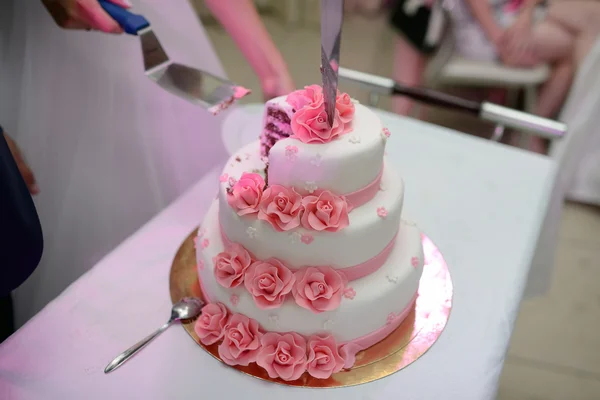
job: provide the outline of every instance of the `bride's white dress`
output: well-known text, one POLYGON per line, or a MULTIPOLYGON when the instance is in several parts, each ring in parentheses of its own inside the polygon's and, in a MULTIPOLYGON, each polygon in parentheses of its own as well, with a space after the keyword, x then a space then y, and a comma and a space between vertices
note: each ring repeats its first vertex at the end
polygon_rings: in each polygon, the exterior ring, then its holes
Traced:
MULTIPOLYGON (((144 76, 141 53, 138 38, 127 35, 116 36, 84 31, 66 31, 57 27, 39 0, 4 0, 0 17, 0 122, 20 145, 37 178, 41 192, 35 199, 45 235, 45 252, 38 270, 14 295, 18 326, 23 323, 126 238, 198 180, 212 167, 225 160, 226 153, 221 141, 219 128, 221 120, 167 93, 144 76)), ((146 16, 170 57, 181 62, 224 77, 224 72, 206 34, 188 0, 134 0, 134 10, 146 16)))

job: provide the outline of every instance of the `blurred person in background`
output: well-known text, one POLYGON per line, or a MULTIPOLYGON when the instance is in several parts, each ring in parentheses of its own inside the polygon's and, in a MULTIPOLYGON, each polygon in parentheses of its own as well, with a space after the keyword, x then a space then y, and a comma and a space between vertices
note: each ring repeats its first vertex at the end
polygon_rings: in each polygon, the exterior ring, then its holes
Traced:
MULTIPOLYGON (((556 117, 569 91, 575 71, 592 47, 600 31, 600 2, 596 0, 559 0, 549 1, 547 5, 541 0, 455 0, 451 12, 454 20, 457 50, 463 57, 490 62, 497 61, 509 66, 528 68, 542 64, 549 64, 551 68, 550 78, 541 86, 535 113, 540 116, 552 118, 556 117)), ((546 153, 546 141, 539 138, 533 138, 530 149, 540 153, 546 153)))
MULTIPOLYGON (((420 86, 423 82, 424 72, 429 56, 436 51, 441 39, 443 17, 441 13, 440 3, 436 0, 392 0, 390 4, 390 23, 397 34, 395 41, 393 75, 394 80, 410 86, 420 86)), ((402 115, 410 115, 413 109, 414 101, 406 97, 396 95, 393 99, 393 111, 402 115)))
MULTIPOLYGON (((23 323, 120 243, 212 169, 225 160, 227 154, 221 140, 221 117, 214 117, 198 107, 168 93, 145 77, 139 39, 129 35, 117 35, 123 31, 103 10, 96 0, 3 0, 0 7, 0 120, 19 145, 35 173, 40 192, 35 199, 45 235, 45 253, 38 269, 14 295, 17 326, 23 323), (101 31, 116 34, 106 35, 83 30, 101 31)), ((206 0, 207 5, 232 37, 259 77, 265 98, 286 94, 295 88, 287 67, 265 28, 251 0, 222 1, 206 0)), ((134 0, 136 12, 145 16, 151 23, 155 33, 171 58, 219 76, 226 75, 189 0, 134 0)), ((129 7, 127 0, 110 0, 114 4, 129 7)))

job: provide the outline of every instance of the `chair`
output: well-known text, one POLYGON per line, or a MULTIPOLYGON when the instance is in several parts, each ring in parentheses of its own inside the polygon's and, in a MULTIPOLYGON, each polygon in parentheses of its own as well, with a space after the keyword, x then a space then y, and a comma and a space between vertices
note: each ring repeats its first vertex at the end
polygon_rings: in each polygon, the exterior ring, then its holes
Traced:
POLYGON ((443 38, 438 50, 429 63, 425 73, 425 81, 430 85, 448 85, 478 87, 503 87, 509 89, 508 106, 515 106, 518 95, 521 90, 524 95, 524 111, 533 113, 537 99, 538 87, 548 79, 550 71, 547 65, 543 65, 533 68, 517 68, 504 66, 498 63, 493 63, 469 60, 454 53, 455 47, 454 24, 451 16, 444 4, 443 10, 444 28, 443 38))

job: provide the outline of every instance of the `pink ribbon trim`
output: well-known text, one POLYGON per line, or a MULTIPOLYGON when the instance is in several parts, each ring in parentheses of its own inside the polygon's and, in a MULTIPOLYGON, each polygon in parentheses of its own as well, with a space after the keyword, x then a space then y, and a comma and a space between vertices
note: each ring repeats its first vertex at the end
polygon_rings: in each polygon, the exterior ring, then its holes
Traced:
POLYGON ((383 173, 383 166, 380 172, 374 181, 362 188, 354 192, 344 195, 348 203, 354 208, 358 207, 364 204, 373 199, 379 190, 382 177, 383 173))
MULTIPOLYGON (((347 279, 351 281, 359 279, 377 271, 385 263, 393 249, 397 237, 397 233, 384 249, 378 254, 372 258, 362 263, 352 266, 344 268, 335 268, 338 272, 343 272, 347 279)), ((233 244, 225 234, 222 227, 220 227, 221 234, 224 245, 227 248, 233 244)), ((295 271, 301 268, 290 268, 291 270, 295 271)))

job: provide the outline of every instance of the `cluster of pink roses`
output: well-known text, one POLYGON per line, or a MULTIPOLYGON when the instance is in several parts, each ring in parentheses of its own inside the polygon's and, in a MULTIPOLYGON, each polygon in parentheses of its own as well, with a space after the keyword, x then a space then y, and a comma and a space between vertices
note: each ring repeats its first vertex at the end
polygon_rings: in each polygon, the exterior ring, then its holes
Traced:
POLYGON ((222 341, 218 348, 219 355, 224 362, 229 365, 241 365, 246 366, 252 362, 256 362, 259 366, 265 369, 271 378, 280 378, 287 381, 298 380, 306 370, 311 376, 320 379, 325 379, 344 368, 345 360, 332 335, 325 334, 312 336, 307 339, 296 333, 286 333, 264 332, 257 322, 241 314, 230 314, 226 307, 220 303, 211 303, 202 308, 202 313, 195 324, 195 331, 203 344, 209 345, 222 341))
POLYGON ((286 99, 287 103, 291 105, 295 111, 291 120, 291 127, 294 137, 305 143, 325 143, 329 142, 338 136, 352 131, 352 122, 355 110, 354 105, 350 97, 347 93, 338 93, 336 97, 336 105, 334 119, 332 126, 329 125, 327 114, 325 110, 323 91, 319 85, 312 85, 290 93, 286 99))
POLYGON ((287 231, 301 226, 309 230, 335 232, 348 226, 349 222, 348 214, 352 208, 343 196, 337 196, 328 191, 322 191, 313 195, 301 196, 292 188, 287 188, 280 185, 272 185, 265 189, 265 182, 261 175, 254 173, 244 173, 241 177, 228 191, 228 203, 240 216, 254 214, 260 219, 270 223, 278 231, 287 231))
POLYGON ((217 283, 226 288, 234 288, 243 284, 252 296, 256 305, 262 309, 271 309, 281 307, 287 295, 291 292, 298 305, 315 313, 319 313, 336 309, 341 302, 347 282, 345 275, 330 267, 309 267, 293 272, 280 261, 274 258, 266 260, 257 260, 240 244, 235 243, 215 257, 215 265, 214 272, 217 283))

